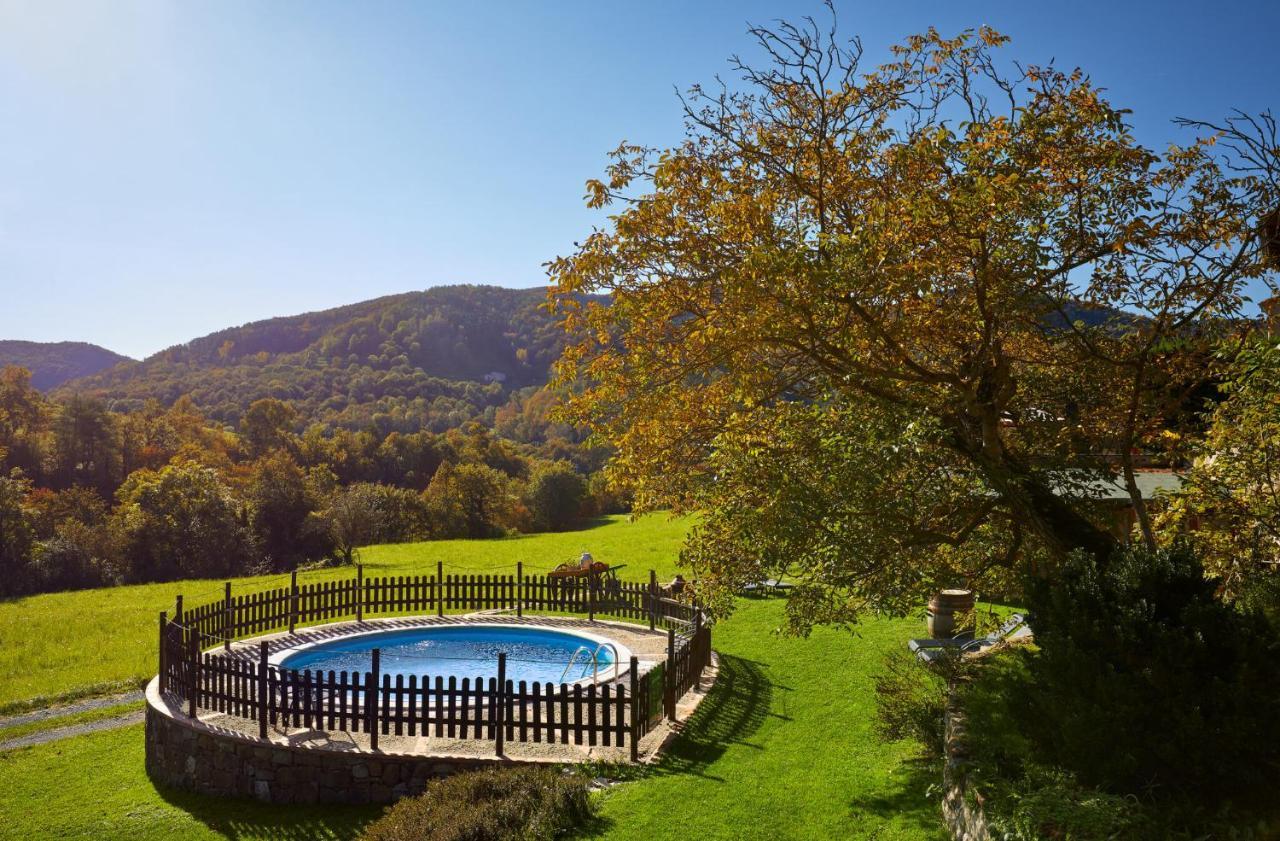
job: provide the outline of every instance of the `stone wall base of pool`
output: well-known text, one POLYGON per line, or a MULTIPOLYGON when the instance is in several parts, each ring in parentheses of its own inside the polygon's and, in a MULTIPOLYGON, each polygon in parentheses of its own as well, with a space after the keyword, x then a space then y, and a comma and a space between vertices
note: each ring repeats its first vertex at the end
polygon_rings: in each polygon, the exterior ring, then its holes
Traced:
POLYGON ((168 710, 153 681, 149 688, 146 715, 146 770, 151 779, 163 785, 209 795, 250 797, 273 803, 389 803, 400 797, 421 792, 429 780, 479 768, 516 764, 515 760, 492 757, 449 757, 337 751, 280 744, 213 727, 168 710))
MULTIPOLYGON (((524 764, 569 764, 594 759, 623 761, 626 753, 620 748, 520 743, 508 743, 502 756, 495 755, 491 742, 383 736, 380 749, 372 749, 366 734, 270 727, 267 739, 259 738, 253 722, 203 710, 193 720, 180 700, 160 692, 157 678, 147 688, 145 761, 148 774, 158 784, 209 795, 247 797, 275 803, 389 803, 401 797, 422 792, 429 781, 468 770, 524 764)), ((639 656, 656 655, 665 643, 665 635, 623 623, 525 619, 540 624, 586 625, 625 641, 639 656)), ((717 678, 718 666, 715 656, 699 682, 677 701, 676 721, 686 721, 717 678)), ((666 720, 640 741, 641 761, 654 762, 675 733, 666 720)), ((335 626, 324 626, 291 636, 269 636, 280 644, 310 635, 327 636, 335 626)), ((440 620, 398 619, 386 624, 400 626, 440 620)))

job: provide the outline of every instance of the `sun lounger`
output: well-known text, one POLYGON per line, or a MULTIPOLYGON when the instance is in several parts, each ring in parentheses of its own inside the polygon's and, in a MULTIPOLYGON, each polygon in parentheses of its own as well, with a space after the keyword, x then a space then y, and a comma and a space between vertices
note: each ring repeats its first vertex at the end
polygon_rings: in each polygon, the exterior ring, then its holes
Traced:
POLYGON ((790 589, 794 586, 779 579, 771 579, 773 578, 746 584, 742 587, 743 592, 749 593, 768 592, 776 592, 790 589))
POLYGON ((1019 612, 1009 616, 997 629, 983 637, 974 639, 947 638, 941 639, 914 639, 909 641, 908 648, 926 662, 932 662, 948 652, 956 652, 965 653, 982 650, 1007 639, 1019 638, 1030 635, 1030 629, 1027 625, 1027 617, 1019 612))

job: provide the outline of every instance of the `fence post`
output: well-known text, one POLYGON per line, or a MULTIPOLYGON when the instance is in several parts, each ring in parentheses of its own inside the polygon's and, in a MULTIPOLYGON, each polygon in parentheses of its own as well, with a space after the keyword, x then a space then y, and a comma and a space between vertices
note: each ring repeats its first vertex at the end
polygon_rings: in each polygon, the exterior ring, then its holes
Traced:
POLYGON ((298 609, 297 570, 291 570, 291 586, 290 601, 289 624, 288 632, 293 635, 295 632, 298 609))
POLYGON ((595 599, 597 575, 594 571, 589 574, 588 584, 589 621, 594 621, 596 608, 595 599))
POLYGON ((437 567, 436 587, 437 605, 437 616, 444 616, 444 591, 443 562, 438 560, 437 567))
POLYGON ((234 630, 234 610, 231 593, 232 585, 232 581, 226 581, 224 591, 224 625, 223 629, 224 647, 225 651, 230 652, 231 648, 231 641, 234 630))
POLYGON ((261 641, 259 647, 258 702, 259 738, 267 739, 269 702, 268 683, 268 645, 267 641, 261 641))
POLYGON ((651 569, 649 573, 649 630, 654 631, 656 623, 658 588, 656 571, 651 569))
POLYGON ((633 762, 638 761, 639 755, 640 724, 639 719, 639 664, 638 657, 634 655, 630 657, 630 690, 631 694, 629 707, 631 718, 631 725, 630 730, 631 736, 630 757, 633 762))
POLYGON ((517 583, 516 602, 517 616, 521 618, 523 614, 524 586, 523 566, 522 561, 517 561, 517 583))
POLYGON ((491 715, 495 724, 496 742, 495 751, 498 756, 502 756, 504 749, 504 718, 506 694, 506 653, 500 651, 498 655, 498 667, 496 692, 491 701, 493 707, 491 715))
POLYGON ((664 712, 670 721, 674 722, 676 717, 675 710, 676 705, 675 688, 675 629, 668 629, 667 662, 664 672, 664 712))
POLYGON ((197 718, 197 696, 199 688, 199 671, 200 663, 199 632, 192 628, 188 633, 188 654, 190 663, 189 674, 188 701, 188 714, 191 719, 197 718))
POLYGON ((357 618, 358 623, 363 621, 363 604, 364 598, 363 575, 363 564, 358 562, 357 568, 356 606, 357 618))
POLYGON ((180 594, 176 596, 175 605, 175 610, 173 620, 176 623, 181 623, 183 614, 183 595, 180 594))
POLYGON ((368 731, 370 735, 370 745, 372 750, 378 750, 379 729, 378 688, 380 677, 380 648, 374 648, 372 652, 371 671, 367 674, 366 697, 366 708, 368 720, 368 731))
POLYGON ((166 689, 166 648, 167 614, 164 610, 159 613, 159 654, 158 661, 159 665, 158 680, 158 690, 162 696, 166 689))

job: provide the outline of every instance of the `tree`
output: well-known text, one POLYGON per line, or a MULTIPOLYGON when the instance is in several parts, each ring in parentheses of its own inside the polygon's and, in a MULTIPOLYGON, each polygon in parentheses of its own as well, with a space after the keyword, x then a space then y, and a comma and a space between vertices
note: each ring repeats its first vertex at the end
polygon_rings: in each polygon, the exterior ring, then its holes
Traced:
POLYGON ((371 492, 372 485, 361 483, 343 488, 332 499, 326 513, 336 551, 343 562, 349 565, 354 563, 359 547, 372 543, 379 530, 377 500, 376 494, 371 492))
POLYGON ((73 394, 61 407, 54 424, 55 450, 55 480, 61 488, 81 483, 109 497, 119 482, 119 451, 114 418, 101 401, 73 394))
POLYGON ((455 465, 446 461, 437 471, 425 493, 431 517, 434 536, 479 538, 492 537, 501 534, 511 512, 514 499, 510 478, 498 470, 483 464, 469 464, 455 465))
POLYGON ((541 464, 534 470, 524 494, 524 502, 529 511, 536 529, 542 531, 555 531, 567 529, 580 521, 587 488, 586 480, 565 461, 541 464))
POLYGON ((899 609, 942 580, 979 584, 992 566, 1058 564, 1075 548, 1105 559, 1116 542, 1072 497, 1086 479, 1111 472, 1099 453, 1117 453, 1147 540, 1154 540, 1133 476, 1132 451, 1157 433, 1166 400, 1201 377, 1181 351, 1211 340, 1241 305, 1242 284, 1265 273, 1255 220, 1280 200, 1275 179, 1238 177, 1209 139, 1159 155, 1135 143, 1120 111, 1079 71, 1000 65, 996 53, 1007 39, 988 28, 947 39, 931 30, 894 49, 895 60, 873 70, 862 66, 860 44, 844 44, 812 23, 751 29, 768 62, 761 69, 736 59, 742 89, 694 87, 685 102, 687 138, 673 149, 620 145, 605 179, 587 182, 589 206, 621 205, 608 224, 549 265, 564 325, 580 338, 566 352, 559 374, 574 389, 567 416, 618 447, 614 476, 635 489, 638 507, 698 508, 707 512, 688 549, 707 589, 724 591, 765 572, 794 571, 809 588, 793 605, 796 624, 853 617, 869 607, 899 609), (608 305, 581 302, 581 294, 610 292, 608 305))
POLYGON ((31 384, 31 373, 28 369, 10 365, 0 368, 0 472, 16 467, 33 474, 40 466, 38 435, 47 427, 48 413, 43 396, 31 384))
POLYGON ((251 537, 242 517, 242 508, 215 470, 187 461, 177 461, 157 471, 143 470, 133 472, 120 489, 111 527, 118 538, 131 581, 164 581, 192 577, 227 577, 246 573, 252 567, 254 555, 251 537))
POLYGON ((34 551, 30 568, 33 586, 39 592, 58 591, 101 586, 118 582, 106 530, 89 526, 80 520, 68 519, 59 523, 53 535, 37 544, 34 551))
POLYGON ((274 398, 263 398, 252 402, 241 419, 239 429, 250 455, 257 457, 276 449, 290 449, 296 446, 292 428, 297 419, 297 413, 290 405, 274 398))
POLYGON ((34 542, 34 531, 25 502, 30 489, 30 482, 22 477, 21 472, 15 469, 7 475, 0 474, 0 594, 12 595, 24 592, 29 588, 29 566, 34 542))
POLYGON ((325 515, 337 551, 345 563, 354 563, 359 547, 374 543, 395 542, 418 539, 427 536, 428 504, 419 493, 404 488, 372 483, 355 483, 339 490, 333 495, 325 515))
POLYGON ((271 570, 292 570, 304 563, 326 556, 332 548, 326 526, 312 514, 319 505, 309 492, 306 476, 291 456, 284 451, 275 451, 254 463, 246 495, 250 511, 249 521, 259 555, 271 570))
POLYGON ((1280 351, 1272 339, 1248 341, 1240 352, 1224 362, 1226 380, 1221 388, 1227 397, 1208 413, 1208 428, 1203 438, 1194 442, 1193 464, 1182 492, 1174 497, 1159 521, 1168 539, 1183 538, 1190 543, 1226 598, 1233 601, 1259 586, 1280 587, 1280 443, 1280 408, 1275 399, 1280 390, 1280 351))

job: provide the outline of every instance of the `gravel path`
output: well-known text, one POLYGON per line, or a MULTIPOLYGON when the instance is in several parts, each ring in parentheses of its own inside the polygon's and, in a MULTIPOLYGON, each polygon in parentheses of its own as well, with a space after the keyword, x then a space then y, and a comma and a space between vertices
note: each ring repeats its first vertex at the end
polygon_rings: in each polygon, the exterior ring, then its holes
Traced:
POLYGON ((119 716, 63 727, 40 731, 5 741, 0 741, 0 751, 4 751, 41 744, 90 733, 141 723, 144 719, 144 710, 136 710, 119 716))
MULTIPOLYGON (((0 731, 7 728, 64 716, 130 703, 145 701, 145 692, 141 690, 134 690, 118 694, 88 699, 64 705, 52 706, 13 716, 0 718, 0 731)), ((2 739, 4 733, 0 733, 2 739)))

